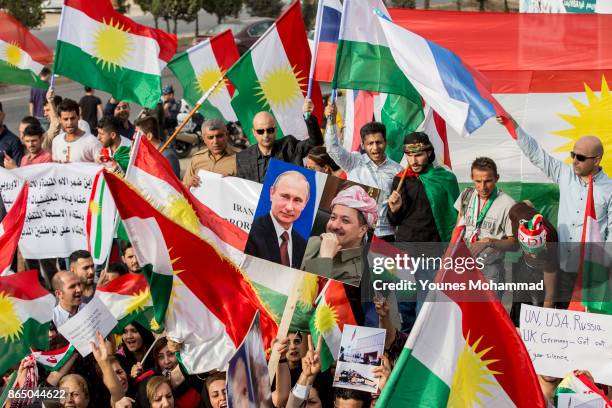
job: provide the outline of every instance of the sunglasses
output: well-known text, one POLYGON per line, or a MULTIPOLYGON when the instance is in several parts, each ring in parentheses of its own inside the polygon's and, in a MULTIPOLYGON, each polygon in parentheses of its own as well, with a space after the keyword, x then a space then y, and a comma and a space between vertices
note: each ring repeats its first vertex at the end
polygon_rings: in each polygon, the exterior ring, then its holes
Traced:
POLYGON ((588 159, 594 159, 598 157, 599 156, 590 156, 592 157, 581 155, 583 154, 577 154, 572 151, 571 153, 570 151, 570 155, 572 159, 577 159, 579 162, 583 162, 588 159))
POLYGON ((271 128, 261 129, 255 129, 256 133, 259 135, 263 135, 264 133, 271 134, 275 133, 275 127, 269 127, 271 128))

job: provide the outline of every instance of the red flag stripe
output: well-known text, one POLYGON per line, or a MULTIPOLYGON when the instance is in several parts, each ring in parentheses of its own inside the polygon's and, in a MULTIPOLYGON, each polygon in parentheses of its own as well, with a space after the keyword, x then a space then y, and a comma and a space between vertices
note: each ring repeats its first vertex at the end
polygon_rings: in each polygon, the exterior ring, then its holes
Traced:
POLYGON ((41 286, 38 279, 38 270, 29 270, 10 275, 8 276, 0 277, 0 291, 8 294, 13 297, 24 300, 30 300, 39 298, 51 294, 41 286))
POLYGON ((161 30, 148 27, 137 23, 114 10, 110 0, 98 0, 94 1, 88 0, 65 0, 64 5, 79 10, 91 18, 100 22, 104 22, 110 24, 111 18, 114 25, 117 21, 123 26, 123 30, 135 35, 152 38, 159 44, 160 49, 159 58, 167 62, 169 62, 176 52, 177 44, 177 38, 174 34, 169 34, 161 30))
MULTIPOLYGON (((240 57, 231 29, 228 29, 210 39, 210 44, 217 63, 223 73, 227 71, 240 57)), ((231 82, 227 81, 226 82, 230 96, 234 96, 235 88, 231 82)))
POLYGON ((134 295, 134 294, 148 289, 148 285, 145 276, 141 274, 128 273, 113 280, 107 284, 96 288, 97 291, 113 293, 124 295, 134 295))
MULTIPOLYGON (((310 72, 311 54, 301 12, 300 0, 295 0, 276 21, 276 29, 281 40, 288 59, 295 71, 302 80, 299 84, 304 85, 302 89, 305 98, 307 94, 307 89, 308 77, 310 72)), ((314 115, 320 120, 323 116, 323 107, 321 91, 318 83, 313 83, 311 91, 311 99, 314 104, 314 115)))
POLYGON ((228 335, 237 347, 249 330, 256 309, 260 311, 262 331, 266 348, 270 345, 278 330, 278 326, 260 302, 254 289, 233 263, 218 253, 214 247, 177 224, 156 210, 132 188, 112 173, 105 172, 105 177, 122 219, 127 219, 132 217, 147 218, 154 218, 163 234, 164 239, 169 248, 169 257, 174 260, 173 267, 175 271, 181 271, 179 277, 189 289, 208 309, 212 314, 224 324, 228 335))

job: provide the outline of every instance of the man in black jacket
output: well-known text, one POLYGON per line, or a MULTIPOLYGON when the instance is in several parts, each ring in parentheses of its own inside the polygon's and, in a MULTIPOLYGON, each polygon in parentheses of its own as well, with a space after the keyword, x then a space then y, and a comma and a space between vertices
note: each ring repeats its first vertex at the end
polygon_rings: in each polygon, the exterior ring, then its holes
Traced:
MULTIPOLYGON (((257 143, 238 153, 236 157, 237 165, 237 176, 249 180, 263 183, 270 159, 274 158, 301 166, 303 165, 303 159, 311 148, 323 144, 323 137, 317 119, 311 113, 306 121, 309 137, 304 140, 298 140, 294 135, 287 135, 281 139, 276 139, 278 129, 275 119, 271 113, 263 111, 256 114, 254 118, 252 131, 257 143)), ((306 101, 304 105, 304 111, 312 112, 312 102, 306 101)))
POLYGON ((309 199, 310 193, 310 186, 304 175, 296 171, 286 171, 278 176, 270 190, 271 209, 269 213, 254 220, 244 252, 254 256, 295 268, 300 268, 306 245, 306 241, 293 227, 293 223, 299 218, 309 199))

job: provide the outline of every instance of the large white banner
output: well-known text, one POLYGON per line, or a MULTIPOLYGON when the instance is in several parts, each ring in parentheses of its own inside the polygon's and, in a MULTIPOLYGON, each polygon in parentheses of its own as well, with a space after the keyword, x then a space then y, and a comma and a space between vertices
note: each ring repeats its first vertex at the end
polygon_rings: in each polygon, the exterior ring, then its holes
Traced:
POLYGON ((196 188, 192 188, 191 191, 198 200, 222 217, 226 219, 248 233, 250 230, 262 188, 262 184, 234 177, 225 177, 219 174, 203 170, 197 172, 202 184, 196 188))
POLYGON ((26 218, 19 245, 22 256, 27 259, 38 259, 60 257, 67 257, 74 251, 88 248, 86 229, 87 214, 94 178, 101 166, 88 163, 74 163, 68 164, 46 163, 9 170, 0 167, 0 194, 7 210, 11 207, 24 181, 29 181, 29 191, 26 218))

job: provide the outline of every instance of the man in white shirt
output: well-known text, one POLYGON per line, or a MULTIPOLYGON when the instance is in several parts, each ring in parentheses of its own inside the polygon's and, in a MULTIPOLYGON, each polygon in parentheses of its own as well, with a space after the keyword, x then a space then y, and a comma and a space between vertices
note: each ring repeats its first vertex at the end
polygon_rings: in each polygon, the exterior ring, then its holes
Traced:
POLYGON ((90 133, 82 130, 78 128, 80 107, 77 102, 69 99, 63 99, 58 108, 60 121, 63 132, 53 139, 52 146, 52 155, 53 161, 64 163, 77 162, 94 162, 102 147, 99 141, 90 133))
POLYGON ((390 224, 387 217, 389 196, 392 190, 392 183, 395 176, 404 169, 400 164, 387 157, 385 150, 387 146, 386 129, 383 123, 373 122, 365 124, 360 130, 362 145, 365 153, 349 152, 341 146, 336 133, 336 106, 328 105, 325 109, 325 116, 329 119, 325 134, 325 146, 329 155, 347 174, 347 179, 369 186, 377 188, 381 190, 378 200, 379 217, 375 230, 375 236, 387 241, 395 241, 395 227, 390 224))
POLYGON ((67 271, 59 271, 53 276, 52 285, 58 303, 53 310, 53 324, 58 328, 77 313, 84 305, 82 302, 82 291, 80 279, 73 272, 67 271))

